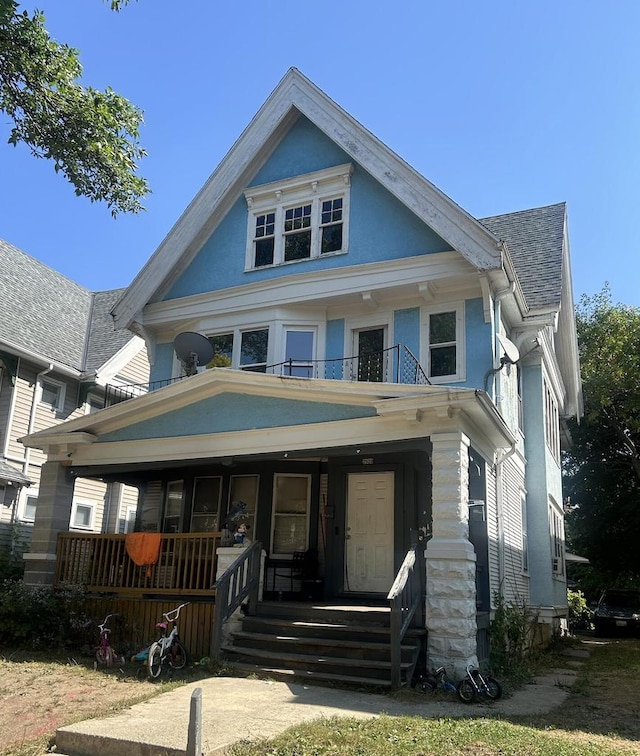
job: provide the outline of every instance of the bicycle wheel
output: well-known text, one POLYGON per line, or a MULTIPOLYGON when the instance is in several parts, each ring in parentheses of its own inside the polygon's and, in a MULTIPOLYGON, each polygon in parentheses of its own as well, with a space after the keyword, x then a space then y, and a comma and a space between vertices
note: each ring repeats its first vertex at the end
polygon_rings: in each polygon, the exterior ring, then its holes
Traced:
POLYGON ((160 675, 162 668, 162 646, 156 641, 150 648, 147 662, 148 674, 150 679, 157 679, 160 675))
POLYGON ((111 666, 113 663, 113 650, 109 647, 99 647, 96 651, 96 655, 95 653, 97 663, 104 666, 111 666))
POLYGON ((461 701, 468 703, 474 702, 476 698, 476 690, 471 681, 466 676, 457 684, 457 694, 461 701))
POLYGON ((436 689, 436 685, 433 681, 428 678, 421 678, 416 682, 415 687, 416 692, 424 694, 431 694, 435 693, 436 689))
POLYGON ((170 651, 168 659, 171 667, 176 670, 181 670, 187 665, 188 659, 188 654, 186 649, 180 640, 175 640, 170 651))
POLYGON ((491 677, 485 677, 486 689, 486 696, 492 700, 498 700, 502 695, 502 688, 500 683, 495 678, 491 677))

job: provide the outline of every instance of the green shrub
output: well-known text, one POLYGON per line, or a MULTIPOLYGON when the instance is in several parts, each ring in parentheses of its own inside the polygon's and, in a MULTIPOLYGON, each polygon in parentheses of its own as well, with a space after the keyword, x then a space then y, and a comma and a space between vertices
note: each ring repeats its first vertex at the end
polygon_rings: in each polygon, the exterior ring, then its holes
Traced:
POLYGON ((502 595, 495 595, 496 608, 489 632, 490 642, 490 655, 491 667, 497 672, 509 672, 513 674, 525 666, 525 661, 531 650, 536 618, 530 611, 525 604, 506 604, 502 595))
POLYGON ((592 629, 592 618, 593 612, 588 608, 585 596, 580 590, 567 590, 567 596, 569 615, 569 628, 572 633, 579 630, 587 630, 592 629))
POLYGON ((80 587, 69 586, 55 591, 49 586, 30 586, 19 580, 6 580, 0 584, 0 625, 3 629, 1 646, 13 647, 40 648, 46 646, 60 648, 75 646, 81 643, 84 638, 87 621, 87 616, 84 607, 84 594, 80 587))

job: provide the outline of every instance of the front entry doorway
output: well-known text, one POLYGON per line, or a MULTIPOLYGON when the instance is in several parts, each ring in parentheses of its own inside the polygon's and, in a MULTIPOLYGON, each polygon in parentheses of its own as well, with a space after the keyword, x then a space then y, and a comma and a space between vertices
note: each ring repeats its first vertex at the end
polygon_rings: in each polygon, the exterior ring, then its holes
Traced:
POLYGON ((394 578, 394 471, 366 473, 349 473, 347 488, 346 541, 344 587, 345 592, 388 593, 394 578))

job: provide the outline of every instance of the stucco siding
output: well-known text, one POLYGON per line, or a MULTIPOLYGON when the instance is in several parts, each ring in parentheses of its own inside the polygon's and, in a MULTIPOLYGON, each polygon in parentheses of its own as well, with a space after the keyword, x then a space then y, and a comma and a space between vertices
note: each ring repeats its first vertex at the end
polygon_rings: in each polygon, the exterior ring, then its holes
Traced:
MULTIPOLYGON (((166 300, 277 278, 347 266, 397 259, 449 250, 450 246, 436 234, 366 172, 357 165, 351 178, 348 253, 303 260, 295 264, 278 265, 245 270, 247 223, 247 205, 244 196, 238 198, 214 232, 164 298, 166 300)), ((300 118, 252 180, 250 186, 276 181, 351 162, 348 156, 306 119, 300 118)))
POLYGON ((375 408, 304 401, 295 401, 231 393, 226 393, 188 406, 101 436, 97 443, 195 435, 262 428, 272 428, 374 416, 375 408))

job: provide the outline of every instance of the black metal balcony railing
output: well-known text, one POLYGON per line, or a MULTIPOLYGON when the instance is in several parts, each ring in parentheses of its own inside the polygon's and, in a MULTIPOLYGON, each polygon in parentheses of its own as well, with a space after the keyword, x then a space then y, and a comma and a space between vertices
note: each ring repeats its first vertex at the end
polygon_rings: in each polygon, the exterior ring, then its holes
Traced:
MULTIPOLYGON (((262 367, 259 372, 290 377, 371 382, 384 382, 417 385, 431 385, 429 380, 417 359, 408 347, 399 344, 381 351, 362 354, 357 356, 324 360, 296 360, 292 359, 279 363, 262 367)), ((188 376, 179 377, 147 383, 116 386, 108 384, 105 389, 105 408, 162 388, 188 376)))

